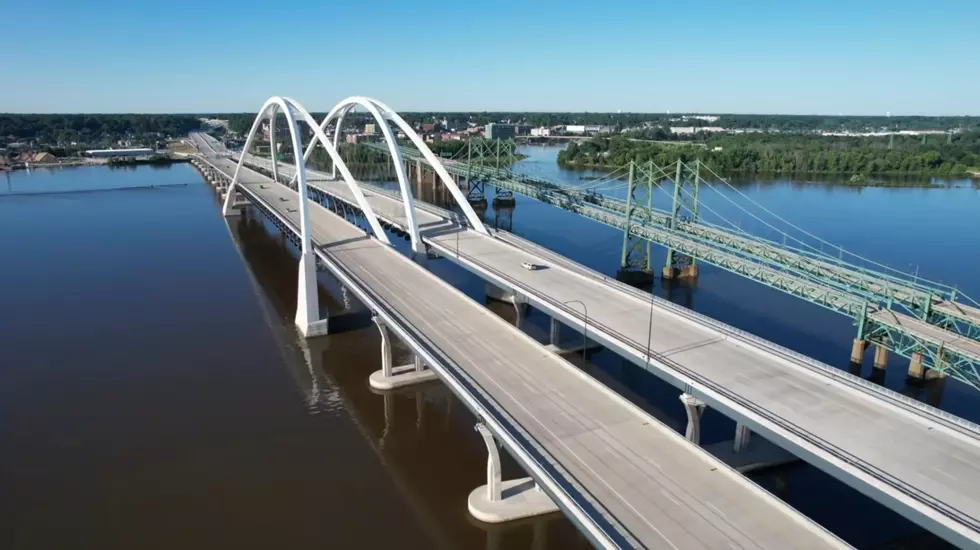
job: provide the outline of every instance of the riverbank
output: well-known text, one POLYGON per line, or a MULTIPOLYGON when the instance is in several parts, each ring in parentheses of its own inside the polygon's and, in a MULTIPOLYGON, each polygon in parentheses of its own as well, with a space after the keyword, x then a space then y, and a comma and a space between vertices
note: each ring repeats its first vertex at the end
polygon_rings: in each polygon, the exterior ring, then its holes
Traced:
MULTIPOLYGON (((860 172, 848 172, 817 170, 798 171, 794 170, 749 170, 730 172, 718 175, 725 177, 733 177, 750 175, 771 177, 786 176, 828 176, 846 178, 854 175, 865 176, 868 174, 860 172)), ((871 173, 870 176, 901 177, 967 177, 976 178, 980 177, 980 171, 968 170, 951 172, 931 171, 884 171, 871 173)), ((557 164, 561 168, 573 170, 594 170, 613 171, 621 169, 623 165, 558 160, 557 164)), ((677 161, 673 161, 667 165, 672 164, 677 161)))
POLYGON ((149 157, 103 158, 68 158, 58 162, 34 164, 19 163, 3 166, 0 171, 14 171, 18 170, 47 169, 87 166, 126 166, 149 165, 168 165, 176 163, 185 163, 190 161, 190 157, 185 157, 166 155, 157 155, 149 157))
POLYGON ((977 177, 972 173, 980 171, 980 132, 968 132, 940 140, 936 139, 915 141, 906 139, 891 141, 867 138, 834 139, 812 136, 766 134, 710 137, 704 142, 683 146, 667 146, 653 142, 638 142, 622 136, 597 137, 585 142, 571 144, 557 155, 558 162, 565 166, 577 168, 618 168, 632 161, 642 164, 651 160, 661 166, 667 166, 679 160, 688 163, 698 160, 717 174, 775 174, 786 175, 801 174, 849 178, 855 174, 867 177, 887 176, 946 177, 977 177))

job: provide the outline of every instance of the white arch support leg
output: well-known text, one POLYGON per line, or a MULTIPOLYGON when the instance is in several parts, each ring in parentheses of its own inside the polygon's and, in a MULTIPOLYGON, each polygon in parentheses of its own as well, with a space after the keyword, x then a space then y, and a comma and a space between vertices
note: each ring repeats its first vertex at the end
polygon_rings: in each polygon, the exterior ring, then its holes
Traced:
POLYGON ((270 140, 270 156, 273 179, 276 183, 280 183, 278 170, 276 126, 276 109, 274 105, 270 112, 269 124, 270 126, 269 132, 270 140))
POLYGON ((688 440, 696 445, 700 445, 700 421, 706 404, 689 394, 685 393, 679 397, 686 409, 688 421, 685 436, 688 440))
MULTIPOLYGON (((352 106, 341 110, 337 119, 333 136, 333 145, 335 150, 339 150, 339 141, 341 136, 341 132, 345 115, 354 107, 352 106)), ((331 163, 332 167, 332 179, 336 181, 338 172, 336 163, 331 163)), ((311 151, 313 144, 311 144, 311 151)))
POLYGON ((385 322, 375 315, 372 319, 377 326, 381 336, 382 369, 374 372, 369 377, 369 385, 376 390, 386 391, 433 381, 439 379, 432 369, 426 369, 419 356, 415 355, 413 363, 400 366, 392 366, 392 336, 385 322))
POLYGON ((488 523, 499 523, 557 512, 558 508, 546 493, 543 493, 531 477, 502 481, 501 476, 501 464, 496 442, 494 436, 483 423, 478 423, 475 428, 482 436, 488 452, 487 473, 487 484, 473 490, 468 497, 468 509, 475 518, 488 523))
POLYGON ((318 286, 316 276, 316 259, 314 253, 310 250, 301 253, 299 265, 299 274, 296 317, 295 322, 301 333, 306 337, 313 337, 328 334, 328 318, 319 319, 318 286))

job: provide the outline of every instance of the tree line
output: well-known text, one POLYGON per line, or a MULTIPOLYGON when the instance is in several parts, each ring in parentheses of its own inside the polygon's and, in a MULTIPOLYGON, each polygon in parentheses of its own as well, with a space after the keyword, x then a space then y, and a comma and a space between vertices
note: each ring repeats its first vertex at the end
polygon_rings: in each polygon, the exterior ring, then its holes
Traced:
POLYGON ((687 162, 698 159, 720 175, 743 173, 790 173, 886 175, 916 174, 923 175, 963 175, 980 169, 980 131, 945 136, 845 137, 755 133, 715 136, 704 142, 669 143, 635 140, 624 136, 600 137, 578 143, 572 143, 557 156, 561 165, 585 167, 620 167, 632 161, 640 163, 651 161, 662 166, 681 160, 687 162))
POLYGON ((72 143, 89 146, 110 144, 123 139, 139 142, 145 145, 152 145, 156 140, 184 136, 202 126, 197 116, 176 114, 0 114, 0 146, 21 142, 32 142, 40 148, 73 149, 72 143))
MULTIPOLYGON (((609 126, 618 132, 624 129, 648 128, 652 129, 685 126, 703 127, 714 126, 732 129, 756 129, 773 132, 794 133, 805 133, 825 131, 858 131, 881 130, 889 131, 924 130, 980 129, 980 117, 973 116, 945 117, 915 116, 861 116, 734 114, 718 114, 718 120, 697 119, 681 113, 519 112, 404 112, 399 114, 411 125, 438 122, 443 129, 464 129, 470 124, 484 126, 489 123, 507 122, 532 126, 589 125, 609 126)), ((229 130, 246 134, 255 118, 255 113, 207 114, 212 118, 229 119, 229 130)), ((357 128, 376 121, 367 113, 354 111, 345 116, 345 123, 357 128)), ((320 122, 326 113, 313 113, 314 118, 320 122)))

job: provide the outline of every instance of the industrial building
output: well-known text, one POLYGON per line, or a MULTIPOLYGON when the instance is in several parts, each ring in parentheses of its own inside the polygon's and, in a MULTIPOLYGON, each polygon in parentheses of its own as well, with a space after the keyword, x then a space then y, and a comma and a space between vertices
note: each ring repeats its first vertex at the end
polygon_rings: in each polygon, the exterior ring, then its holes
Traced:
POLYGON ((513 139, 516 135, 515 126, 510 124, 491 123, 486 125, 485 132, 485 137, 488 139, 513 139))
POLYGON ((155 151, 150 148, 127 148, 123 149, 115 149, 89 150, 84 152, 85 155, 91 157, 103 158, 122 157, 132 157, 153 155, 155 151))

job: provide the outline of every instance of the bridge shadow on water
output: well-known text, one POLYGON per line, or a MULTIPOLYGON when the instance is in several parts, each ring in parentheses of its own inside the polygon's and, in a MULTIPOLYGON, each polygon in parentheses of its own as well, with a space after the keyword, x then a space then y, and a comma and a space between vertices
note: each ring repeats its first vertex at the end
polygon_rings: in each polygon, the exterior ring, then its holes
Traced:
MULTIPOLYGON (((292 324, 297 284, 297 248, 256 211, 238 221, 231 220, 233 231, 249 267, 276 312, 280 333, 291 353, 298 386, 315 414, 323 401, 341 403, 385 465, 402 494, 439 547, 563 548, 590 547, 563 517, 542 518, 525 524, 491 527, 470 519, 464 504, 469 491, 485 482, 485 448, 473 428, 475 419, 445 387, 438 383, 386 395, 375 394, 367 385, 367 374, 380 368, 380 338, 365 308, 326 272, 319 275, 321 308, 330 312, 331 336, 309 341, 309 345, 299 345, 292 324)), ((699 281, 656 281, 645 290, 845 369, 851 368, 843 341, 849 341, 851 327, 829 311, 804 309, 792 298, 764 288, 761 294, 755 284, 703 265, 699 281)), ((807 463, 797 463, 750 475, 757 483, 858 548, 946 548, 946 543, 807 463)), ((687 419, 676 389, 610 351, 602 349, 566 356, 569 361, 615 390, 678 432, 682 432, 687 419)), ((539 203, 523 198, 519 207, 527 212, 526 223, 514 207, 480 212, 491 227, 503 221, 516 232, 601 272, 614 272, 607 259, 614 255, 591 254, 571 240, 534 238, 539 203)), ((513 306, 487 299, 485 282, 446 259, 414 258, 416 262, 510 322, 516 324, 518 312, 513 306)), ((923 386, 904 385, 894 374, 871 370, 866 364, 859 374, 937 405, 943 393, 942 381, 923 386)), ((702 444, 732 440, 736 423, 708 407, 702 420, 702 444)), ((529 307, 522 314, 521 329, 543 343, 547 339, 550 317, 529 307)), ((407 256, 412 256, 402 233, 389 232, 395 248, 407 256)), ((523 476, 518 466, 505 454, 504 477, 523 476)), ((411 358, 403 346, 395 344, 395 364, 407 363, 411 358)), ((610 228, 591 227, 587 229, 601 234, 610 228)), ((610 233, 610 243, 622 238, 620 233, 610 233)), ((570 342, 582 336, 572 333, 570 342)))

